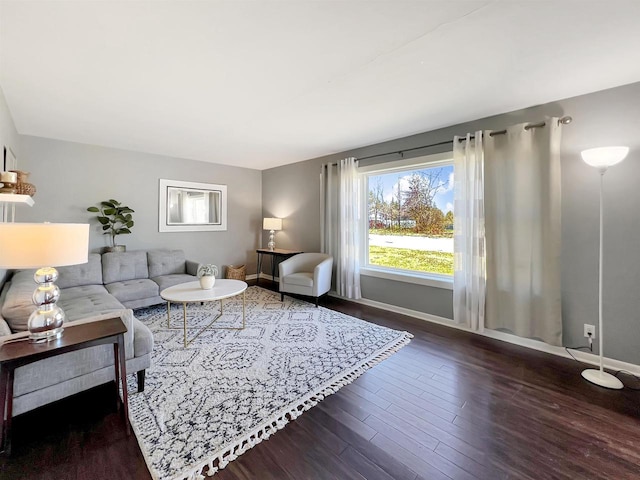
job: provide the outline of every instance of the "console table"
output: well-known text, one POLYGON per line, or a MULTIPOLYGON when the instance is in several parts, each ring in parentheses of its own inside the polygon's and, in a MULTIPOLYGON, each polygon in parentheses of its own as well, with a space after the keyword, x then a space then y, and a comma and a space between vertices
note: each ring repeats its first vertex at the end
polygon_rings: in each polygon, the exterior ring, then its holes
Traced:
MULTIPOLYGON (((119 317, 97 321, 74 326, 65 327, 63 336, 56 340, 45 343, 30 343, 26 337, 8 341, 0 346, 0 441, 4 451, 9 456, 11 452, 11 425, 12 419, 14 374, 16 368, 35 362, 73 351, 100 345, 113 344, 114 350, 114 362, 116 387, 121 381, 123 396, 124 415, 128 433, 130 433, 128 410, 128 397, 126 381, 126 365, 124 341, 124 334, 128 331, 119 317)), ((118 408, 120 404, 116 397, 118 408)))
POLYGON ((289 250, 281 249, 272 249, 274 250, 268 249, 257 249, 256 251, 258 256, 257 263, 257 272, 258 280, 261 272, 262 260, 263 255, 271 256, 272 278, 272 283, 275 283, 275 271, 276 259, 280 257, 281 261, 298 254, 303 253, 302 251, 289 250))

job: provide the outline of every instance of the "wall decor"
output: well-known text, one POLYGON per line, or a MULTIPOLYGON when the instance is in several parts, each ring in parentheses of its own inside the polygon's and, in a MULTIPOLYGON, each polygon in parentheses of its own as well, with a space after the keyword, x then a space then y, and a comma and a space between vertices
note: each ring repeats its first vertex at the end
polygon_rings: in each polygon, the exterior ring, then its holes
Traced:
POLYGON ((211 231, 227 231, 227 186, 223 185, 173 180, 159 179, 159 232, 211 231))
POLYGON ((17 167, 17 161, 16 157, 14 153, 10 147, 4 146, 3 157, 3 166, 2 170, 5 171, 15 170, 17 167))

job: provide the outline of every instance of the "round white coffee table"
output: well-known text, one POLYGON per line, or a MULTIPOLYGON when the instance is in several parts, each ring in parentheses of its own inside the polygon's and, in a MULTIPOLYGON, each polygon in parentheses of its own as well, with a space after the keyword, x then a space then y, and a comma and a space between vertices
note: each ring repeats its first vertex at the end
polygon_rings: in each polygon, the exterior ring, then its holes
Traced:
POLYGON ((242 294, 243 311, 242 316, 242 327, 231 328, 229 327, 219 327, 221 328, 235 330, 241 330, 245 328, 245 292, 248 286, 245 282, 237 280, 227 279, 216 279, 214 288, 206 290, 201 288, 198 281, 183 283, 165 289, 160 292, 160 296, 167 301, 167 326, 170 327, 170 322, 171 302, 183 304, 183 320, 184 342, 185 347, 194 340, 204 331, 212 326, 223 314, 223 299, 229 298, 242 294), (199 331, 194 337, 187 341, 187 323, 186 304, 192 302, 211 302, 220 300, 220 313, 206 326, 199 331))

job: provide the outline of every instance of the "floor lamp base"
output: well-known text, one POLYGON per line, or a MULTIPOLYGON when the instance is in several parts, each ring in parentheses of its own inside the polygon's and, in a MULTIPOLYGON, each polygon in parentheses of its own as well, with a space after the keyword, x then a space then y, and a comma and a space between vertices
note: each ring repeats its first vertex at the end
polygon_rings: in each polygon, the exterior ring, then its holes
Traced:
POLYGON ((606 388, 615 389, 620 389, 624 388, 623 383, 615 376, 597 369, 587 369, 582 371, 582 376, 587 380, 595 384, 606 388))

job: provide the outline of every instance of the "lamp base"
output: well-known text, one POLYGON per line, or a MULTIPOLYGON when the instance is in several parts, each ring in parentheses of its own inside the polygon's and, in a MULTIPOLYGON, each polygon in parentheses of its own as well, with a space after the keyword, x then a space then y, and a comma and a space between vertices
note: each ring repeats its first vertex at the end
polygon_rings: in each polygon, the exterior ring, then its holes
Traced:
POLYGON ((37 270, 34 275, 34 280, 38 285, 32 297, 33 302, 38 307, 31 314, 28 320, 29 340, 32 343, 40 343, 52 341, 61 337, 64 331, 63 324, 65 320, 65 312, 56 303, 60 296, 60 290, 54 282, 58 279, 58 273, 56 269, 51 267, 44 267, 37 270))
POLYGON ((29 336, 29 343, 43 343, 55 340, 61 338, 63 334, 64 329, 63 327, 59 327, 54 329, 41 332, 31 332, 29 336))
POLYGON ((587 369, 582 372, 582 376, 587 380, 595 384, 606 388, 613 389, 620 389, 624 388, 623 383, 616 377, 606 372, 602 371, 598 369, 587 369))
POLYGON ((275 248, 275 232, 274 230, 270 230, 270 233, 268 245, 269 250, 274 250, 275 248))

